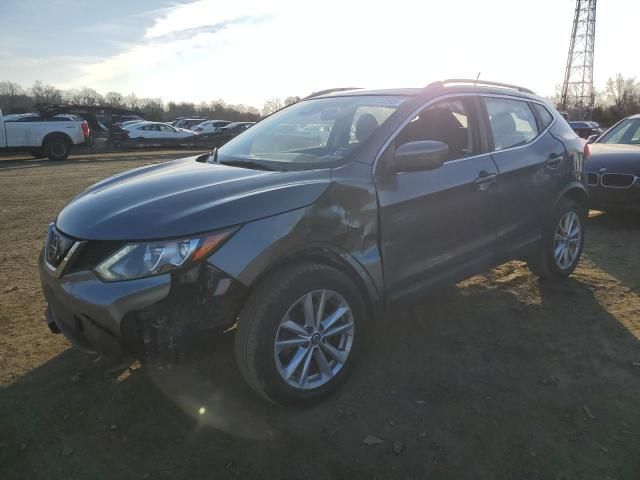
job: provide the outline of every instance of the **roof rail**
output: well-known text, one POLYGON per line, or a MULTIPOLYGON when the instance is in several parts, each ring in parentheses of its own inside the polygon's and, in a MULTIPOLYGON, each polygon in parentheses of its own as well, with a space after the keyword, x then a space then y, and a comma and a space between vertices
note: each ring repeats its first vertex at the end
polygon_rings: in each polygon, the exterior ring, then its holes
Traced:
POLYGON ((512 89, 523 92, 531 94, 535 94, 532 90, 519 86, 511 84, 490 81, 477 79, 469 79, 454 78, 441 81, 437 81, 430 84, 425 87, 426 88, 442 87, 448 84, 470 84, 477 85, 492 86, 512 89))
POLYGON ((307 96, 302 99, 307 99, 326 94, 337 92, 360 89, 362 87, 339 87, 335 88, 332 88, 318 91, 314 92, 307 96))

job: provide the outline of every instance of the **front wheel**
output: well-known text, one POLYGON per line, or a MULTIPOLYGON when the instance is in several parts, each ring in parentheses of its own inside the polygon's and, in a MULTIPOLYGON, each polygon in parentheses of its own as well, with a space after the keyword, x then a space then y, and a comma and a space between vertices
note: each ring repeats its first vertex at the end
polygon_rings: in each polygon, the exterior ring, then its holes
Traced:
POLYGON ((336 390, 347 378, 353 369, 363 342, 363 324, 366 311, 362 297, 357 287, 349 277, 335 268, 317 264, 301 264, 285 268, 263 280, 253 293, 240 314, 236 336, 236 356, 242 374, 252 388, 264 397, 278 405, 305 404, 319 400, 336 390))
POLYGON ((528 260, 528 267, 535 274, 542 278, 549 279, 559 279, 567 277, 573 272, 580 260, 584 245, 586 209, 573 200, 562 199, 555 211, 551 221, 543 233, 543 238, 537 250, 528 260))

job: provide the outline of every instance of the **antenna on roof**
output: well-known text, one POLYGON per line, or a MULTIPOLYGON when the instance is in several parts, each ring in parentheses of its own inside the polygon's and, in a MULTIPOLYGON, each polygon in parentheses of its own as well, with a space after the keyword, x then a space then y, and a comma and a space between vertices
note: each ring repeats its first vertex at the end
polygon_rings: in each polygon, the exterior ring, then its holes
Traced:
POLYGON ((482 72, 478 72, 478 73, 475 80, 476 82, 473 84, 476 85, 480 77, 481 73, 482 72))

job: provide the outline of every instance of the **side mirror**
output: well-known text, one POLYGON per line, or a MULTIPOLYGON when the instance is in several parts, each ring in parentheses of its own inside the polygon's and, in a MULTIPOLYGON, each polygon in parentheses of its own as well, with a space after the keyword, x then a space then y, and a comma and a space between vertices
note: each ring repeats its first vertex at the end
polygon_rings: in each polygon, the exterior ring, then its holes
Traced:
POLYGON ((587 140, 587 143, 590 144, 594 143, 599 137, 599 135, 595 134, 594 135, 590 135, 587 140))
POLYGON ((405 143, 396 148, 395 152, 394 163, 395 170, 400 172, 417 171, 422 171, 435 169, 443 165, 449 151, 448 145, 439 141, 427 140, 429 141, 417 141, 405 143))

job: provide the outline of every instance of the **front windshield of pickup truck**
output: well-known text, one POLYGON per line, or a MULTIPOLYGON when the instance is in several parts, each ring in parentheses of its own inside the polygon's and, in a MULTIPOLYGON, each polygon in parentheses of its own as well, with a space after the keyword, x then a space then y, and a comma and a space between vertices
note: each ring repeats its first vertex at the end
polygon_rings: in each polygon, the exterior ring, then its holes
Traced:
POLYGON ((326 167, 343 160, 378 130, 383 123, 390 117, 408 97, 402 96, 375 95, 356 95, 350 96, 319 98, 301 101, 272 115, 249 129, 219 149, 217 159, 219 163, 250 164, 260 162, 268 165, 275 169, 302 169, 326 167))

